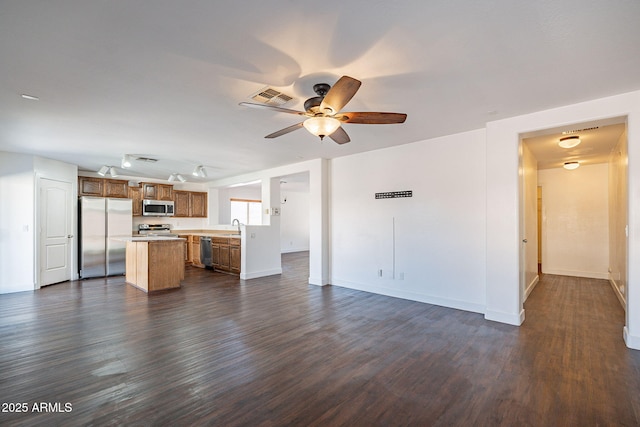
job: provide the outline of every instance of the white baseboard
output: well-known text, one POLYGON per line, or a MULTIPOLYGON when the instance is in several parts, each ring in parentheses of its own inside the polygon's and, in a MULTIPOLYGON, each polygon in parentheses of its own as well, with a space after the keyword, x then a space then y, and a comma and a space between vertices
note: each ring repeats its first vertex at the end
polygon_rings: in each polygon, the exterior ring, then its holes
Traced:
POLYGON ((485 319, 488 320, 512 325, 516 326, 520 326, 524 322, 525 318, 525 312, 523 308, 519 314, 514 314, 495 311, 487 310, 485 313, 485 319))
POLYGON ((483 305, 470 302, 451 299, 395 289, 388 288, 381 286, 377 286, 369 284, 364 284, 335 278, 331 281, 333 285, 367 292, 391 297, 398 298, 435 305, 466 311, 483 314, 485 308, 483 305))
POLYGON ((331 283, 328 278, 318 277, 313 277, 309 276, 308 283, 311 285, 321 286, 325 286, 331 284, 331 283))
POLYGON ((281 253, 287 253, 302 252, 309 251, 309 247, 299 247, 295 248, 291 248, 281 249, 281 253))
POLYGON ((547 274, 567 276, 589 278, 598 279, 602 279, 609 280, 609 272, 596 272, 578 271, 559 269, 546 269, 545 267, 543 273, 547 274))
POLYGON ((640 350, 640 337, 636 336, 633 336, 629 334, 627 326, 626 325, 623 329, 623 334, 624 340, 628 348, 634 349, 636 350, 640 350))
POLYGON ((539 275, 536 275, 534 279, 527 286, 525 291, 525 295, 523 303, 525 300, 526 301, 533 290, 538 283, 539 281, 539 275))
POLYGON ((240 275, 240 279, 244 280, 257 278, 269 276, 273 275, 277 275, 282 273, 282 268, 277 268, 279 269, 263 270, 264 271, 248 272, 249 273, 241 272, 240 275))
POLYGON ((616 281, 610 276, 609 278, 609 282, 611 285, 613 289, 615 294, 622 306, 625 310, 626 312, 626 299, 625 297, 620 291, 616 281))

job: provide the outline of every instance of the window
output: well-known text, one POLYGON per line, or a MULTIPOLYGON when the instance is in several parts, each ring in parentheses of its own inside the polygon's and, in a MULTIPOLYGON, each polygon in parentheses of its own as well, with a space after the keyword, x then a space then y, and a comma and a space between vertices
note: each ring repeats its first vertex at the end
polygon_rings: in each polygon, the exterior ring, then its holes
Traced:
POLYGON ((262 207, 261 200, 235 199, 230 199, 231 211, 231 219, 238 219, 242 224, 257 225, 262 225, 262 213, 261 215, 262 207))

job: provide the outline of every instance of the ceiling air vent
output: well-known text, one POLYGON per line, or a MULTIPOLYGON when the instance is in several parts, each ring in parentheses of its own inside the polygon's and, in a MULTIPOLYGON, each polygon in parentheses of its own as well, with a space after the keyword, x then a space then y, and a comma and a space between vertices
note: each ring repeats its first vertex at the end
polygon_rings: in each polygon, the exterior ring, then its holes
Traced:
POLYGON ((562 132, 563 135, 567 135, 584 132, 598 129, 600 127, 590 127, 588 128, 581 129, 566 131, 562 132))
POLYGON ((292 100, 293 98, 275 89, 268 87, 266 87, 258 92, 250 96, 250 100, 251 99, 257 102, 269 105, 282 105, 292 100))
POLYGON ((151 158, 147 157, 138 157, 134 160, 145 162, 154 163, 158 161, 158 159, 151 158))

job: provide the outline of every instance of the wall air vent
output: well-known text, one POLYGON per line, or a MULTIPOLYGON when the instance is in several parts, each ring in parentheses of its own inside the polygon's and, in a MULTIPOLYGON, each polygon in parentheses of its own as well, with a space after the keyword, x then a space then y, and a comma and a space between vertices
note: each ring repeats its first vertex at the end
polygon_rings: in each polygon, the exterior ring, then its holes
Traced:
POLYGON ((282 105, 292 100, 293 98, 275 89, 268 87, 266 87, 249 97, 249 98, 257 102, 269 105, 282 105))
POLYGON ((562 132, 563 135, 569 135, 577 133, 582 133, 584 132, 598 129, 600 127, 592 127, 588 128, 581 129, 566 131, 562 132))

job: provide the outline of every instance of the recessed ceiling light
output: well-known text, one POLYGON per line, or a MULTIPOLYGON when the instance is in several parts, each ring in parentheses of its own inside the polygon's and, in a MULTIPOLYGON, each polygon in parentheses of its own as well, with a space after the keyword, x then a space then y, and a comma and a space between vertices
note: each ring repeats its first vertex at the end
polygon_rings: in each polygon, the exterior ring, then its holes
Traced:
POLYGON ((22 94, 21 96, 23 99, 39 101, 39 97, 38 97, 31 95, 26 94, 22 94))

